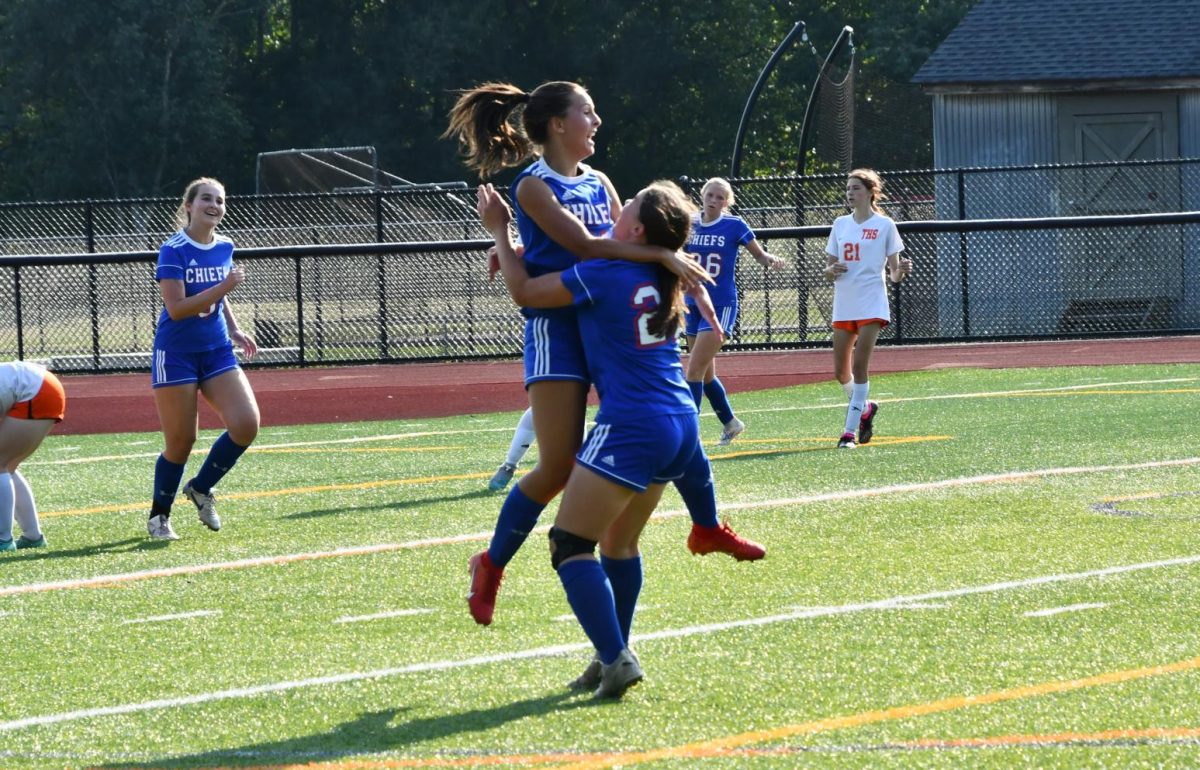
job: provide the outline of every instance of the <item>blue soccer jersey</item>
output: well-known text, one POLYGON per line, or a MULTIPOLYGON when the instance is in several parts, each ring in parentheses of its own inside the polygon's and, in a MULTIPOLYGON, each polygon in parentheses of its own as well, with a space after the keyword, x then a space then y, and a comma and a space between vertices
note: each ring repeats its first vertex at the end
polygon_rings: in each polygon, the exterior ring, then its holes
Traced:
POLYGON ((695 414, 697 409, 683 375, 679 350, 674 337, 654 336, 647 330, 647 322, 660 304, 657 265, 616 260, 588 260, 562 273, 563 284, 572 292, 578 311, 579 326, 589 371, 601 401, 597 422, 619 422, 669 414, 695 414))
MULTIPOLYGON (((685 249, 690 253, 699 255, 701 265, 712 275, 716 283, 707 287, 714 306, 731 305, 737 302, 735 271, 740 246, 747 244, 755 239, 754 233, 742 218, 728 214, 724 214, 715 221, 705 224, 700 216, 693 219, 691 236, 685 249)), ((690 297, 685 297, 686 304, 695 305, 695 301, 690 297)))
MULTIPOLYGON (((528 274, 532 277, 568 269, 579 261, 579 257, 550 238, 521 208, 516 191, 525 177, 532 176, 542 180, 551 190, 561 205, 583 223, 594 237, 608 237, 613 227, 612 210, 613 204, 601 177, 587 165, 579 164, 580 174, 573 177, 566 177, 552 170, 542 158, 520 172, 512 184, 512 203, 521 241, 525 248, 523 257, 528 274)), ((523 313, 528 317, 565 312, 561 310, 522 309, 523 313)))
MULTIPOLYGON (((158 281, 171 279, 184 281, 185 296, 193 296, 221 282, 232 268, 233 242, 218 234, 210 244, 200 244, 181 231, 167 240, 160 249, 155 276, 158 281)), ((160 315, 154 343, 155 349, 172 352, 201 352, 231 344, 222 309, 222 299, 200 314, 179 320, 172 320, 164 307, 160 315)))

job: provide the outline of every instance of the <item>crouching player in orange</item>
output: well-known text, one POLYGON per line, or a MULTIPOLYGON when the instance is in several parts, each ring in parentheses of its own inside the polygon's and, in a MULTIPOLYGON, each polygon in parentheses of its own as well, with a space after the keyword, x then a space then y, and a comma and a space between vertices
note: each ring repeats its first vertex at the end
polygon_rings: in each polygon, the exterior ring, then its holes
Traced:
POLYGON ((30 485, 18 469, 19 465, 37 449, 55 424, 64 418, 66 398, 63 387, 55 375, 38 365, 21 361, 0 364, 0 551, 44 547, 48 543, 40 529, 35 500, 30 485), (13 534, 14 515, 22 530, 22 534, 14 543, 13 534))

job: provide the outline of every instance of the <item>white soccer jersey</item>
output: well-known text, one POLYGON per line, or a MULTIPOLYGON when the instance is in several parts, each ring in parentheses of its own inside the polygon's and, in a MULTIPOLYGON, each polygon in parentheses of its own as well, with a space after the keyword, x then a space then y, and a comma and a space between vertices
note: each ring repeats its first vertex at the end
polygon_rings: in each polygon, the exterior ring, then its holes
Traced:
POLYGON ((7 414, 14 404, 33 399, 41 388, 44 380, 45 369, 39 365, 23 361, 0 363, 0 418, 7 414))
POLYGON ((833 224, 826 249, 827 254, 837 258, 848 269, 834 281, 833 321, 855 321, 876 318, 890 320, 890 311, 884 275, 888 255, 904 251, 904 245, 893 220, 881 214, 875 213, 863 223, 856 222, 851 214, 838 217, 833 224))

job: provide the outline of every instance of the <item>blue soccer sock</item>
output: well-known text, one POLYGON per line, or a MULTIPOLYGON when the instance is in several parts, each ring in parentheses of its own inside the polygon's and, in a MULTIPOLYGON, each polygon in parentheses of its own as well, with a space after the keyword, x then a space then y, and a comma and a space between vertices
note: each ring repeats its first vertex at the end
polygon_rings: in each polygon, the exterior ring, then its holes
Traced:
POLYGON ((185 464, 177 464, 168 460, 160 453, 155 466, 151 516, 162 514, 169 515, 172 506, 176 498, 185 468, 185 464))
POLYGON ((593 644, 602 662, 606 665, 613 663, 626 645, 617 616, 612 588, 599 562, 593 559, 577 559, 560 565, 557 571, 567 595, 567 599, 584 631, 593 644))
POLYGON ((13 540, 13 528, 15 505, 15 493, 11 475, 7 472, 0 472, 0 540, 9 541, 13 540))
POLYGON ((209 494, 212 488, 230 471, 247 448, 237 444, 232 440, 227 432, 223 432, 213 444, 200 470, 192 481, 192 488, 204 494, 209 494))
POLYGON ((643 563, 640 555, 625 559, 610 558, 601 554, 600 563, 609 581, 614 598, 616 612, 622 636, 627 646, 631 635, 631 627, 643 582, 643 563))
POLYGON ((713 380, 704 384, 703 390, 719 420, 724 425, 730 422, 734 417, 734 412, 729 402, 725 388, 719 379, 714 377, 713 380))
POLYGON ((688 380, 687 384, 690 390, 697 408, 699 408, 703 399, 704 383, 701 381, 692 381, 688 380))
POLYGON ((491 562, 498 567, 505 567, 522 545, 535 525, 546 504, 537 502, 526 496, 518 484, 513 486, 502 505, 492 539, 487 550, 491 562))
POLYGON ((684 475, 673 482, 683 501, 694 524, 704 527, 719 527, 715 490, 710 463, 702 448, 698 445, 695 453, 685 469, 684 475))

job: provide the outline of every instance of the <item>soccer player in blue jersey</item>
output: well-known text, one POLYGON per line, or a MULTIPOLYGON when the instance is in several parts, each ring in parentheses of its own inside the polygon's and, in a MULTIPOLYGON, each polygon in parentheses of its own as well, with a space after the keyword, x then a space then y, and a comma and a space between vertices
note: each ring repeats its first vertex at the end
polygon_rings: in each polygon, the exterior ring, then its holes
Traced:
MULTIPOLYGON (((709 292, 721 323, 727 332, 733 329, 738 313, 738 301, 735 275, 740 247, 744 247, 761 265, 777 270, 783 268, 784 260, 766 251, 756 239, 754 232, 742 218, 728 212, 734 201, 734 194, 729 182, 719 176, 707 180, 701 192, 703 210, 695 218, 687 250, 698 255, 701 263, 716 281, 709 292)), ((744 423, 735 416, 724 387, 716 373, 715 358, 725 341, 697 311, 694 299, 687 297, 688 312, 686 326, 689 357, 686 376, 698 406, 705 395, 723 426, 719 445, 727 445, 746 429, 744 423)))
MULTIPOLYGON (((678 278, 655 264, 608 260, 584 260, 566 270, 531 276, 508 242, 509 211, 490 184, 479 188, 479 209, 484 224, 495 239, 506 284, 515 301, 524 307, 547 308, 575 306, 588 368, 601 400, 595 424, 578 454, 550 534, 551 558, 576 617, 596 649, 596 662, 572 686, 594 686, 595 697, 617 698, 644 677, 639 661, 628 648, 631 622, 643 579, 638 537, 661 496, 666 482, 681 477, 699 447, 698 410, 685 381, 675 337, 684 310, 678 278), (594 554, 599 542, 600 560, 594 554)), ((684 244, 691 222, 692 205, 680 189, 670 182, 656 182, 643 190, 622 209, 612 235, 619 242, 650 243, 674 250, 684 244)))
POLYGON ((169 517, 198 430, 197 393, 202 393, 227 427, 210 449, 198 473, 184 487, 183 492, 196 506, 201 523, 215 532, 221 527, 212 490, 258 435, 259 411, 252 389, 235 356, 232 344, 237 343, 249 359, 258 351, 253 337, 241 330, 226 296, 245 281, 245 269, 233 263, 233 242, 215 232, 226 212, 225 188, 216 179, 200 178, 188 184, 176 217, 180 230, 160 247, 156 273, 164 306, 159 319, 153 347, 152 386, 166 445, 156 464, 148 531, 151 539, 178 540, 169 517))
MULTIPOLYGON (((683 252, 608 238, 620 200, 606 175, 582 163, 595 152, 595 135, 601 122, 589 93, 576 83, 552 81, 528 93, 509 83, 487 83, 462 92, 453 109, 445 136, 458 138, 468 165, 485 178, 537 155, 537 159, 518 174, 509 188, 527 271, 534 276, 565 270, 581 259, 606 258, 662 264, 689 284, 708 275, 683 252), (520 128, 510 122, 519 108, 520 128)), ((564 488, 573 466, 575 453, 582 441, 587 394, 591 381, 573 307, 525 308, 525 379, 539 452, 537 465, 514 485, 504 501, 489 548, 470 558, 471 585, 466 599, 473 618, 482 625, 490 625, 504 568, 526 539, 546 505, 564 488)), ((731 531, 718 526, 711 483, 695 482, 695 496, 712 507, 700 516, 708 527, 730 541, 731 531)))

